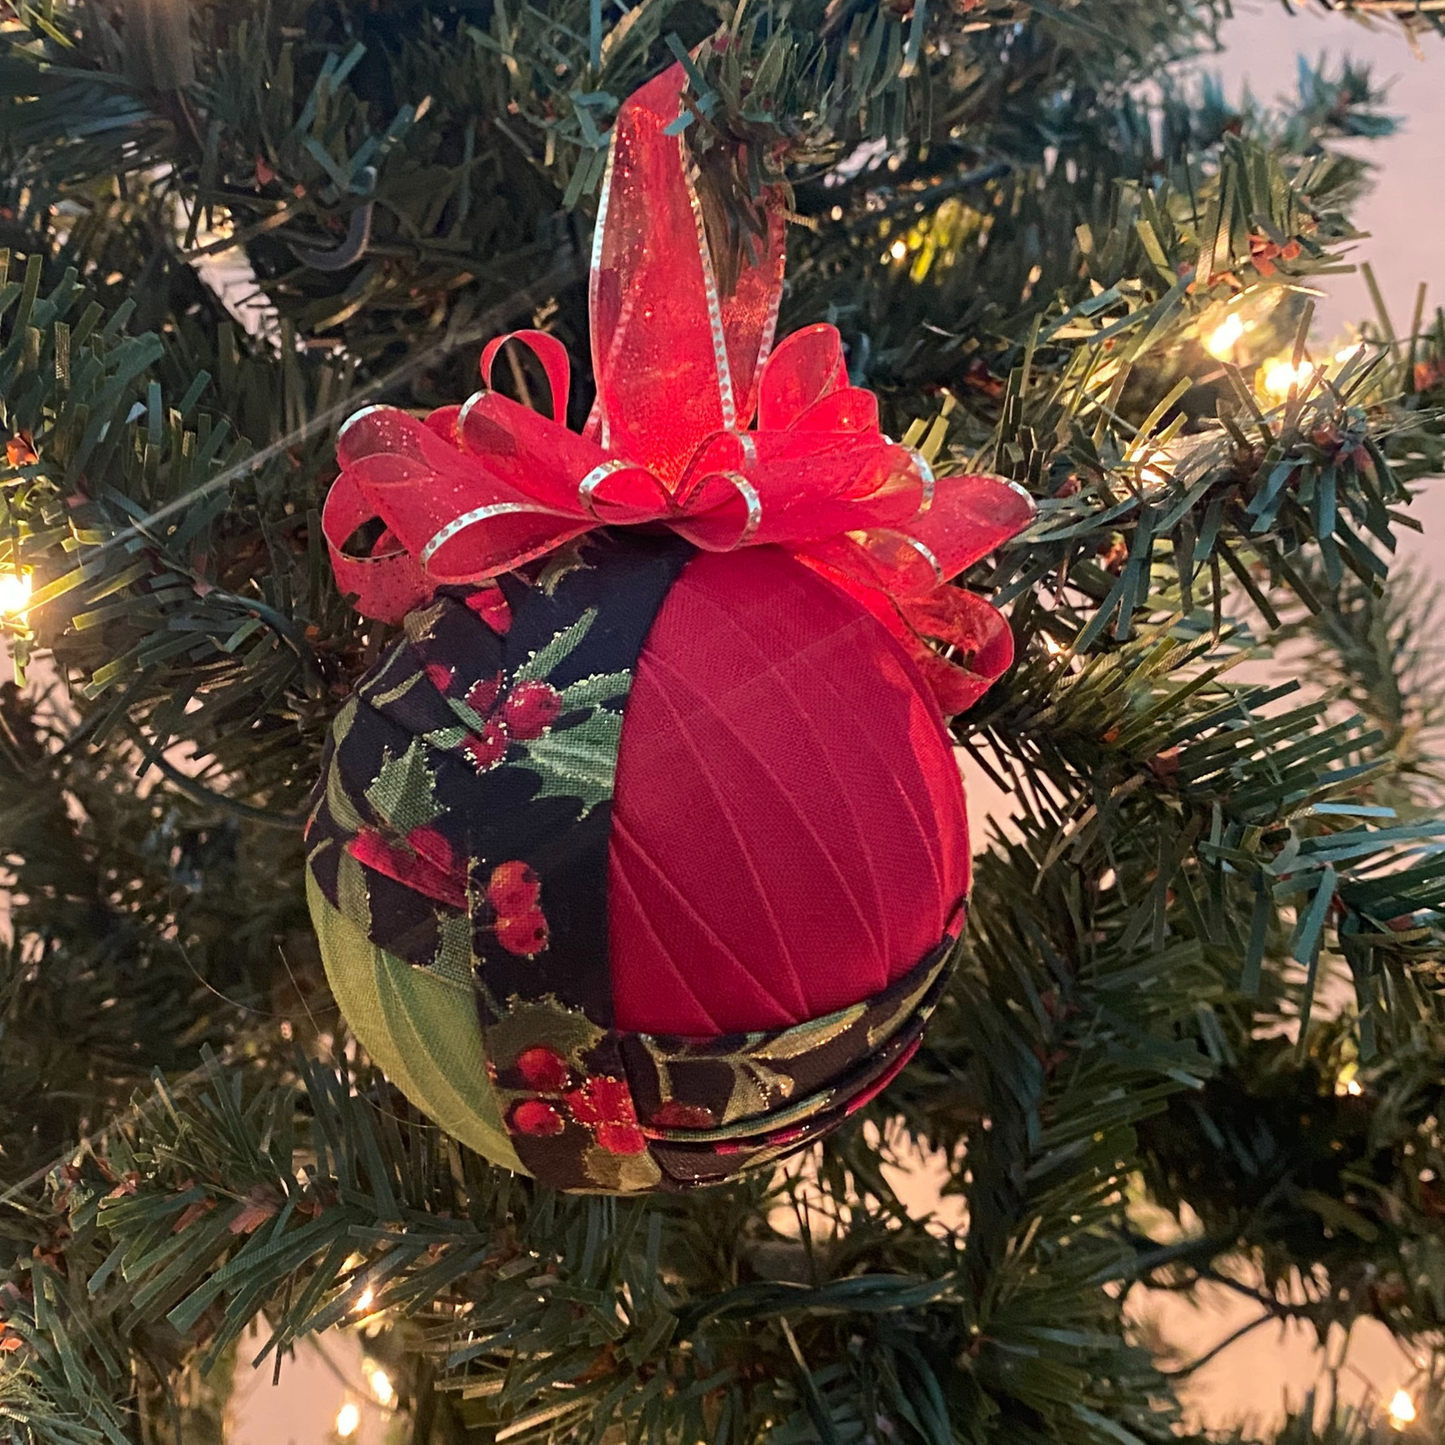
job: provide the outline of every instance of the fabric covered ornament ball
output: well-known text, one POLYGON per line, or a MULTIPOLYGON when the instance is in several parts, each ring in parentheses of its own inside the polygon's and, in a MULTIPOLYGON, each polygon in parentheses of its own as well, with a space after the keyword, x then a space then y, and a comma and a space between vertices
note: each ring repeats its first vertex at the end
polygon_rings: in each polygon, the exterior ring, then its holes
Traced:
POLYGON ((361 1042, 402 1091, 449 1132, 494 1161, 565 1189, 621 1192, 706 1185, 806 1145, 874 1096, 912 1055, 942 986, 970 882, 968 834, 959 772, 940 713, 908 651, 858 600, 778 547, 702 553, 674 536, 602 531, 502 587, 448 588, 418 610, 339 715, 308 830, 309 896, 335 998, 361 1042))
POLYGON ((785 196, 764 194, 765 234, 719 286, 692 159, 677 129, 686 71, 673 65, 620 107, 603 188, 588 292, 596 401, 581 433, 567 428, 569 356, 557 336, 517 332, 543 366, 554 404, 549 418, 490 389, 499 337, 482 352, 483 390, 422 420, 394 407, 367 408, 344 427, 323 523, 338 580, 363 613, 402 629, 338 715, 308 829, 308 893, 334 994, 358 1038, 404 1093, 451 1133, 494 1161, 566 1190, 630 1192, 714 1183, 813 1142, 882 1089, 916 1050, 962 926, 970 858, 962 786, 941 712, 967 708, 1011 661, 1009 628, 990 604, 947 582, 1027 524, 1032 504, 1011 484, 988 476, 935 476, 922 455, 881 432, 876 396, 850 382, 839 332, 815 324, 772 346, 783 284, 785 196), (348 551, 370 521, 385 524, 368 551, 348 551))

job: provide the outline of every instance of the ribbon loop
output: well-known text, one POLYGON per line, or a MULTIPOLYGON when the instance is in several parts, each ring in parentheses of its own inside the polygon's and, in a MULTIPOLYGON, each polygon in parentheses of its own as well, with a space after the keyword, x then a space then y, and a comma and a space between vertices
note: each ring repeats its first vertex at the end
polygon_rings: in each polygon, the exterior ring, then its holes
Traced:
POLYGON ((480 369, 484 384, 489 390, 493 389, 492 374, 496 357, 504 345, 515 340, 530 348, 541 363, 550 387, 553 421, 565 426, 570 392, 570 361, 565 346, 552 334, 533 329, 523 329, 495 337, 485 345, 481 356, 480 369))
POLYGON ((763 503, 757 489, 745 474, 736 470, 723 470, 701 477, 690 492, 688 506, 676 510, 671 523, 673 529, 702 550, 729 551, 748 545, 755 540, 763 521, 763 503), (740 505, 743 514, 737 518, 740 505))
MULTIPOLYGON (((758 425, 761 430, 777 430, 791 426, 819 401, 848 388, 841 338, 835 327, 820 323, 793 332, 781 342, 768 358, 762 370, 759 388, 758 425)), ((863 392, 874 404, 874 416, 876 425, 876 399, 863 392)))

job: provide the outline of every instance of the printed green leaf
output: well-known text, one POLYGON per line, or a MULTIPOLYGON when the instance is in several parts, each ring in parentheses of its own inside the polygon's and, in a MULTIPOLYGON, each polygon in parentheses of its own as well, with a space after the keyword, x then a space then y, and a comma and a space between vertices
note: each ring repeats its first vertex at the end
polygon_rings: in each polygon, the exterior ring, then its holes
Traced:
POLYGON ((630 688, 631 673, 624 671, 593 675, 578 681, 561 690, 560 694, 564 711, 591 706, 598 706, 614 699, 625 697, 630 688))
POLYGON ((378 710, 383 709, 402 698, 423 680, 424 674, 419 670, 408 675, 400 682, 389 688, 378 691, 371 688, 363 688, 363 694, 370 706, 378 710))
POLYGON ((400 758, 387 757, 381 766, 377 779, 367 788, 365 796, 379 817, 386 819, 401 833, 433 822, 444 810, 435 797, 433 776, 427 765, 424 748, 420 740, 413 740, 400 758))
POLYGON ((584 560, 582 554, 582 542, 578 540, 566 545, 550 555, 538 577, 537 586, 547 596, 555 595, 557 587, 565 577, 576 571, 591 570, 591 565, 584 560))
POLYGON ((548 643, 517 668, 513 675, 514 682, 544 679, 581 644, 597 617, 596 607, 586 610, 576 621, 560 632, 548 643))
POLYGON ((543 782, 538 797, 560 796, 580 798, 583 814, 612 796, 622 719, 621 714, 607 710, 599 710, 576 727, 552 731, 535 740, 525 743, 526 764, 541 775, 543 782))
POLYGON ((328 773, 326 791, 327 804, 338 826, 353 833, 366 826, 366 821, 351 800, 344 787, 338 770, 333 764, 328 773))
POLYGON ((486 722, 486 718, 463 700, 447 696, 446 701, 450 709, 470 734, 480 733, 486 722))
POLYGON ((403 629, 408 640, 414 644, 427 641, 432 638, 434 626, 446 612, 446 602, 438 601, 428 607, 414 610, 408 613, 403 621, 403 629))
POLYGON ((443 751, 460 752, 466 739, 471 735, 468 729, 459 726, 432 730, 424 735, 426 743, 443 751))

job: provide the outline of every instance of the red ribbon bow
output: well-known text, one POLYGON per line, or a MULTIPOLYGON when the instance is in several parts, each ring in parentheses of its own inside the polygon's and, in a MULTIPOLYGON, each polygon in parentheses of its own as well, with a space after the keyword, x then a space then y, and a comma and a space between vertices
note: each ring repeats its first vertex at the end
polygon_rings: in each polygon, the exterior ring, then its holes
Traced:
MULTIPOLYGON (((684 137, 667 133, 678 114, 685 75, 679 64, 642 88, 622 107, 614 131, 594 242, 589 297, 597 403, 581 435, 565 427, 570 367, 561 341, 537 330, 512 334, 535 351, 551 384, 553 420, 487 389, 422 421, 394 407, 368 407, 345 424, 337 446, 342 472, 327 498, 323 523, 338 581, 364 615, 395 622, 440 585, 483 582, 543 555, 600 526, 666 525, 703 550, 725 551, 745 545, 780 544, 856 596, 909 646, 947 714, 968 707, 1012 662, 1012 634, 993 606, 945 582, 1025 527, 1034 512, 1028 496, 1009 481, 978 475, 935 478, 921 454, 881 434, 876 396, 848 383, 839 333, 827 324, 805 327, 771 349, 784 276, 781 196, 766 196, 767 236, 727 297, 717 285, 684 137), (346 538, 375 517, 387 527, 369 557, 344 552, 346 538), (961 656, 948 662, 922 639, 950 642, 961 656)), ((482 352, 482 382, 489 384, 501 336, 482 352)))

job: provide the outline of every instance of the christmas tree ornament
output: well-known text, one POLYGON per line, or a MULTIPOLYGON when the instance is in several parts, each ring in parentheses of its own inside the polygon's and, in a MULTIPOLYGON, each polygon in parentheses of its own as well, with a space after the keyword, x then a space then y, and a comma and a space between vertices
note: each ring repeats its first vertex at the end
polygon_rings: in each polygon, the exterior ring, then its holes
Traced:
MULTIPOLYGON (((552 419, 486 389, 421 421, 391 407, 368 408, 346 425, 324 521, 338 580, 364 613, 402 628, 337 717, 307 831, 309 896, 334 994, 356 1035, 402 1091, 452 1134, 497 1162, 569 1191, 633 1192, 713 1183, 812 1143, 871 1098, 907 1063, 942 990, 963 921, 970 863, 962 784, 942 714, 967 708, 1012 661, 1011 632, 990 604, 946 582, 1027 525, 1032 504, 1013 484, 987 476, 934 477, 922 456, 880 433, 875 396, 849 384, 837 331, 813 325, 772 346, 783 274, 782 197, 764 194, 764 233, 719 288, 685 138, 675 133, 685 75, 675 66, 625 103, 614 129, 589 282, 597 402, 581 434, 567 429, 568 358, 555 337, 522 331, 552 385, 552 419), (385 529, 365 556, 347 549, 359 526, 380 520, 385 529)), ((502 337, 482 353, 488 384, 502 337)))

